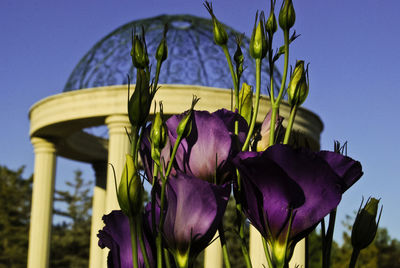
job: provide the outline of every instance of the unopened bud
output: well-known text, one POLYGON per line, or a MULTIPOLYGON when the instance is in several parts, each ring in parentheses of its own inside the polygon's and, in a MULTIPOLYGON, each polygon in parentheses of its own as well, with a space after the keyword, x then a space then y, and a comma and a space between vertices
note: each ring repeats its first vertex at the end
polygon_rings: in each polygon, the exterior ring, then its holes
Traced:
MULTIPOLYGON (((144 36, 140 37, 132 32, 132 46, 131 53, 132 61, 133 65, 137 68, 143 69, 147 66, 149 62, 148 57, 144 36)), ((144 29, 142 34, 144 35, 144 29)))
POLYGON ((296 16, 292 0, 284 0, 284 2, 282 4, 281 9, 279 15, 279 24, 280 26, 284 31, 289 29, 292 28, 295 22, 296 16))
POLYGON ((243 35, 239 35, 237 36, 236 37, 236 43, 237 45, 236 50, 234 56, 234 60, 236 65, 236 69, 237 75, 240 77, 242 75, 243 71, 243 67, 244 57, 241 48, 241 44, 243 37, 243 35))
POLYGON ((156 162, 156 164, 160 166, 160 157, 161 151, 164 147, 166 143, 167 139, 166 127, 162 119, 162 111, 158 113, 156 113, 156 114, 152 124, 150 132, 151 150, 151 155, 152 159, 156 162))
POLYGON ((193 96, 192 104, 190 110, 186 112, 186 113, 182 119, 179 123, 177 129, 177 133, 178 137, 185 138, 190 134, 192 127, 192 119, 194 108, 199 99, 195 96, 193 96))
POLYGON ((133 157, 130 155, 126 155, 126 162, 118 189, 118 201, 121 209, 125 215, 129 216, 133 216, 137 215, 141 213, 143 197, 143 192, 142 185, 139 174, 135 168, 133 157))
POLYGON ((266 32, 268 32, 271 37, 277 30, 277 23, 276 18, 274 12, 274 4, 273 0, 271 0, 271 9, 270 14, 268 18, 265 26, 266 28, 266 32))
POLYGON ((152 100, 152 95, 150 92, 150 87, 146 72, 144 69, 137 69, 137 73, 135 90, 128 102, 128 113, 129 119, 132 125, 133 126, 138 127, 143 126, 147 119, 149 113, 150 107, 152 100))
POLYGON ((375 237, 378 227, 380 216, 379 214, 378 222, 376 219, 378 211, 379 200, 374 198, 370 198, 367 202, 364 208, 360 209, 357 214, 353 227, 351 236, 351 240, 353 248, 360 250, 365 248, 372 243, 375 237))
POLYGON ((163 37, 156 51, 156 55, 155 56, 156 60, 162 62, 166 60, 168 55, 168 49, 166 39, 166 34, 168 30, 168 28, 167 23, 164 27, 163 37))
POLYGON ((242 87, 239 93, 239 113, 246 121, 249 126, 250 124, 252 114, 253 104, 253 95, 252 88, 249 84, 243 83, 242 87))
POLYGON ((213 12, 212 5, 212 3, 206 1, 204 4, 207 10, 210 14, 212 18, 213 28, 214 40, 216 44, 222 46, 226 45, 228 40, 228 36, 226 31, 224 27, 218 20, 215 16, 213 12))
POLYGON ((306 100, 308 93, 309 89, 308 72, 308 66, 306 70, 304 67, 304 61, 297 61, 289 83, 287 92, 288 94, 289 103, 292 107, 295 105, 300 105, 306 100))
MULTIPOLYGON (((270 110, 267 114, 261 126, 260 135, 260 139, 257 143, 256 151, 261 152, 259 151, 264 151, 269 147, 270 139, 270 133, 271 121, 272 111, 270 110)), ((278 112, 276 117, 275 124, 275 134, 278 139, 276 142, 279 143, 279 141, 283 138, 282 135, 284 133, 278 130, 281 128, 283 117, 279 116, 278 112)))
POLYGON ((265 22, 264 14, 265 13, 261 12, 260 17, 258 24, 257 25, 258 13, 256 15, 255 22, 250 42, 250 54, 253 58, 257 59, 261 59, 264 58, 268 50, 268 46, 267 42, 264 28, 265 22))

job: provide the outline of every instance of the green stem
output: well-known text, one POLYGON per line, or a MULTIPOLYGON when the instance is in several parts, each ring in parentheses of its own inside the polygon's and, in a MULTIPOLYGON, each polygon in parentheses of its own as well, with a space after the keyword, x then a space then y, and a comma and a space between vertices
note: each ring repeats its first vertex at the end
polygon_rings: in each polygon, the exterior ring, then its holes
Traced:
POLYGON ((329 223, 327 233, 325 237, 326 241, 325 242, 325 246, 323 249, 324 256, 323 257, 323 268, 328 268, 330 267, 331 249, 333 240, 334 228, 336 217, 336 209, 335 209, 330 213, 329 218, 329 223))
POLYGON ((284 64, 284 70, 281 85, 280 89, 276 102, 279 106, 279 104, 283 96, 283 94, 286 84, 287 75, 288 71, 289 55, 289 30, 285 30, 284 33, 284 39, 285 45, 284 49, 285 53, 284 64))
POLYGON ((266 240, 263 236, 262 238, 262 241, 265 254, 268 264, 269 267, 271 268, 273 267, 270 254, 266 240))
POLYGON ((168 164, 167 170, 165 174, 165 178, 167 179, 172 169, 172 165, 177 151, 179 145, 182 139, 182 137, 180 136, 178 136, 175 142, 172 153, 170 159, 169 163, 168 164))
POLYGON ((252 117, 248 133, 244 144, 242 148, 242 151, 247 151, 248 149, 251 137, 252 137, 258 113, 260 97, 261 79, 261 59, 256 59, 256 99, 254 107, 254 111, 252 117))
POLYGON ((158 268, 162 268, 163 260, 162 253, 163 249, 162 246, 162 242, 161 231, 159 230, 157 234, 156 240, 157 256, 157 266, 158 268))
POLYGON ((168 250, 164 248, 164 261, 165 259, 166 268, 171 268, 170 260, 170 256, 168 250))
POLYGON ((231 264, 230 263, 227 249, 226 240, 224 232, 223 224, 221 221, 219 228, 218 227, 219 235, 219 236, 221 244, 223 255, 224 263, 226 268, 231 268, 231 264))
POLYGON ((291 132, 293 127, 294 120, 295 118, 298 106, 296 105, 294 105, 291 110, 291 111, 288 123, 286 130, 284 139, 283 144, 288 144, 290 137, 291 132))
POLYGON ((358 256, 360 252, 360 250, 356 249, 353 248, 353 253, 352 251, 351 259, 349 264, 349 268, 355 268, 358 256))
POLYGON ((161 61, 157 61, 156 72, 155 76, 154 85, 153 89, 156 90, 157 88, 159 77, 161 66, 162 62, 161 61))
POLYGON ((223 51, 227 60, 227 61, 231 74, 234 87, 235 102, 234 109, 235 111, 239 106, 239 89, 238 80, 235 72, 233 66, 229 52, 229 51, 226 45, 222 46, 223 51))
POLYGON ((137 268, 139 267, 138 262, 138 254, 137 239, 137 235, 136 224, 134 223, 134 219, 131 217, 129 217, 130 231, 131 238, 132 252, 133 268, 137 268))
POLYGON ((279 104, 272 104, 271 113, 270 130, 269 142, 269 146, 270 146, 274 145, 276 140, 275 139, 275 132, 276 118, 278 114, 279 106, 279 104))
POLYGON ((141 222, 137 221, 136 226, 139 237, 140 246, 144 261, 145 265, 146 268, 150 268, 150 265, 145 244, 144 242, 142 229, 141 222))

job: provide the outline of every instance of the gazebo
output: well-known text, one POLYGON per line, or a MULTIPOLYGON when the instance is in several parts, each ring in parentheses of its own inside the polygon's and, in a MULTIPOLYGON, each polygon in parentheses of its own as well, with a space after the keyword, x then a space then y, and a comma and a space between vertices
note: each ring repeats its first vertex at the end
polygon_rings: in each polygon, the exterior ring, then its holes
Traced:
MULTIPOLYGON (((130 125, 127 114, 127 73, 135 82, 135 72, 130 60, 131 30, 144 26, 151 61, 162 34, 164 24, 168 22, 169 28, 167 38, 169 53, 168 58, 162 68, 160 78, 161 87, 154 98, 158 101, 163 101, 165 115, 181 113, 189 108, 193 94, 201 99, 195 109, 212 111, 222 108, 231 109, 231 80, 223 52, 213 41, 211 20, 187 15, 162 16, 131 22, 120 27, 95 44, 78 63, 68 79, 63 92, 40 100, 31 107, 29 115, 30 121, 30 136, 34 149, 35 157, 28 259, 28 267, 48 267, 56 161, 57 156, 63 157, 91 164, 95 171, 96 179, 93 195, 90 256, 89 267, 106 267, 106 250, 101 250, 97 245, 97 234, 103 225, 101 217, 112 210, 119 208, 115 192, 113 172, 108 162, 115 168, 116 178, 120 177, 130 143, 125 131, 130 125), (101 128, 108 134, 100 136, 95 134, 97 128, 101 128)), ((314 149, 319 149, 319 141, 323 126, 319 116, 301 107, 293 128, 299 132, 302 140, 314 149)), ((222 267, 221 251, 218 243, 213 243, 206 249, 205 260, 205 267, 222 267)), ((255 268, 264 261, 259 255, 263 252, 261 243, 255 229, 251 229, 250 240, 250 252, 255 268)), ((244 51, 246 68, 243 75, 245 82, 254 85, 254 65, 248 53, 244 51)), ((261 122, 269 109, 268 98, 263 95, 257 121, 261 122)), ((290 107, 284 102, 279 113, 288 119, 290 107)), ((232 41, 237 32, 229 27, 225 27, 232 41)), ((268 70, 264 66, 261 80, 266 82, 268 70)), ((244 37, 243 46, 248 48, 249 40, 244 37)), ((232 54, 236 44, 230 41, 230 47, 232 54)), ((305 254, 300 252, 300 259, 305 254)))

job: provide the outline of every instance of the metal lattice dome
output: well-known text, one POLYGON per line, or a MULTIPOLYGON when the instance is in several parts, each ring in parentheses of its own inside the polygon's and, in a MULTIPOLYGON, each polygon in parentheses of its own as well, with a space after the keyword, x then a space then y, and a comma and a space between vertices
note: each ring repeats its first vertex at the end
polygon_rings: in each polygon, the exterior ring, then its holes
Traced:
MULTIPOLYGON (((154 57, 156 49, 161 39, 164 26, 167 22, 169 29, 167 34, 168 58, 163 64, 159 80, 159 84, 183 84, 209 86, 223 88, 232 88, 231 76, 222 49, 214 43, 211 20, 189 15, 162 15, 157 17, 133 21, 122 26, 112 32, 95 44, 77 64, 64 87, 64 91, 68 91, 80 89, 123 84, 127 83, 127 74, 134 82, 136 77, 130 56, 132 29, 140 30, 140 26, 144 27, 150 62, 152 66, 156 65, 154 57)), ((249 39, 245 36, 242 43, 242 48, 245 58, 244 65, 246 67, 241 80, 255 86, 255 70, 254 61, 248 53, 249 39)), ((236 48, 235 35, 241 34, 225 25, 229 38, 228 46, 232 57, 236 48)), ((268 69, 263 67, 262 79, 268 79, 268 69)), ((265 94, 266 89, 262 89, 265 94)))

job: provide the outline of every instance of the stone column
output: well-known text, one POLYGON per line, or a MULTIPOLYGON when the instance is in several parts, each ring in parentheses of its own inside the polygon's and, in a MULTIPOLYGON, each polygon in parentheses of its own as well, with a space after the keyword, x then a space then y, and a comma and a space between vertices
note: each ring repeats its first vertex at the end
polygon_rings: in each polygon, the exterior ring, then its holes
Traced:
POLYGON ((223 266, 223 257, 221 243, 219 238, 215 240, 215 238, 219 236, 218 230, 212 240, 214 240, 213 243, 206 248, 204 253, 204 267, 207 268, 222 268, 223 266))
POLYGON ((29 238, 28 261, 27 268, 36 268, 38 267, 45 268, 49 266, 50 239, 51 238, 52 218, 53 200, 55 179, 56 157, 56 150, 54 144, 45 139, 32 136, 31 141, 33 145, 35 156, 31 211, 29 238))
POLYGON ((89 268, 102 268, 103 260, 103 251, 98 245, 98 239, 97 235, 100 229, 102 229, 104 225, 102 219, 103 214, 104 216, 105 210, 106 189, 107 175, 107 163, 103 162, 99 162, 97 163, 93 163, 92 166, 95 172, 95 176, 96 180, 93 192, 92 205, 91 231, 90 240, 90 245, 89 268))
MULTIPOLYGON (((269 267, 267 263, 263 246, 262 239, 261 235, 256 228, 250 225, 250 231, 249 252, 251 261, 253 267, 264 267, 262 266, 269 267)), ((301 267, 305 267, 305 256, 306 252, 305 247, 305 239, 303 239, 297 243, 291 260, 289 264, 289 268, 295 268, 296 266, 301 267)))
POLYGON ((120 179, 122 175, 123 168, 125 164, 126 154, 129 153, 130 145, 129 138, 127 134, 127 129, 129 133, 131 126, 127 115, 112 115, 107 117, 105 121, 109 131, 108 154, 107 182, 106 187, 106 207, 105 214, 109 213, 113 210, 119 210, 120 208, 117 199, 116 190, 116 186, 118 187, 120 179))

